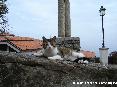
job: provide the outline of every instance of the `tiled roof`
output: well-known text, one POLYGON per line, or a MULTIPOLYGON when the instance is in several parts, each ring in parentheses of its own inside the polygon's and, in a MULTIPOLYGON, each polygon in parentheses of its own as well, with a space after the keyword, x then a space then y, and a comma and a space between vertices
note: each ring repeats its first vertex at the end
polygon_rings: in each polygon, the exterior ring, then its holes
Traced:
POLYGON ((42 41, 41 40, 27 37, 11 36, 8 35, 7 37, 6 35, 4 36, 0 35, 0 41, 7 41, 7 40, 14 44, 15 46, 16 44, 16 48, 17 47, 24 51, 29 50, 34 50, 42 48, 42 41))
POLYGON ((0 36, 0 41, 7 40, 5 38, 0 36))
POLYGON ((21 49, 24 50, 33 50, 42 48, 42 42, 38 40, 34 40, 32 41, 11 41, 11 42, 21 49))
POLYGON ((16 36, 14 34, 6 33, 0 33, 0 36, 16 36))
POLYGON ((95 58, 96 55, 95 52, 87 51, 82 51, 80 52, 84 54, 86 58, 95 58))
POLYGON ((6 36, 9 40, 14 41, 33 41, 35 39, 33 38, 25 37, 13 36, 15 37, 10 36, 6 36))

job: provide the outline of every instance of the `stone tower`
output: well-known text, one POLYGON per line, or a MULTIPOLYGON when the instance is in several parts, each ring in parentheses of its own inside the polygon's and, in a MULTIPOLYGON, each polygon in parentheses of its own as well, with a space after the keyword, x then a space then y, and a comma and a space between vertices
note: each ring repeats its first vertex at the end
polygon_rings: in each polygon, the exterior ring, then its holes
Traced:
POLYGON ((58 0, 58 37, 71 37, 71 25, 70 12, 70 4, 69 0, 58 0))

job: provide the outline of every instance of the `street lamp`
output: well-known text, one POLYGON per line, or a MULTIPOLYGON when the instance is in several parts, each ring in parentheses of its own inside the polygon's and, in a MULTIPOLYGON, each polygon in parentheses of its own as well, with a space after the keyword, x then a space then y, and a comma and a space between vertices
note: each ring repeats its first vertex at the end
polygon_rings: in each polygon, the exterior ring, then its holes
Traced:
POLYGON ((103 39, 102 48, 105 48, 104 37, 104 32, 103 21, 103 17, 105 14, 105 10, 107 9, 103 8, 103 7, 102 5, 99 11, 100 12, 100 16, 102 16, 102 27, 103 39))
POLYGON ((99 48, 100 56, 100 61, 103 65, 108 64, 108 49, 110 48, 105 48, 104 37, 104 32, 103 21, 103 17, 105 14, 105 10, 107 9, 103 8, 103 7, 102 5, 99 11, 100 12, 100 16, 102 16, 102 27, 103 39, 102 48, 99 48))

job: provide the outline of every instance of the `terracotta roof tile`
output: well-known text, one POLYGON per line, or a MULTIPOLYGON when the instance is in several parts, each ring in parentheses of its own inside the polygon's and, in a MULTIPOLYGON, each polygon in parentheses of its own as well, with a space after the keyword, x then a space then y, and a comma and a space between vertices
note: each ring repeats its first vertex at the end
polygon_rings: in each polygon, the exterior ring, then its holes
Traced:
POLYGON ((0 36, 16 36, 14 34, 6 33, 0 33, 0 36))
POLYGON ((41 40, 27 37, 11 36, 0 36, 0 41, 7 40, 8 38, 8 40, 18 47, 19 48, 25 51, 26 50, 34 50, 42 48, 42 44, 43 42, 41 40), (6 38, 7 38, 7 39, 6 39, 6 38))
POLYGON ((86 58, 95 58, 96 55, 95 52, 87 51, 82 51, 80 52, 84 54, 86 58))
POLYGON ((11 41, 11 42, 21 49, 24 50, 31 50, 38 49, 42 48, 42 42, 38 40, 39 41, 34 40, 32 41, 11 41))
POLYGON ((17 40, 21 41, 26 40, 24 41, 29 40, 34 40, 34 38, 25 37, 13 36, 15 37, 9 36, 5 36, 10 40, 17 40))
POLYGON ((5 38, 0 36, 0 41, 7 40, 5 38))

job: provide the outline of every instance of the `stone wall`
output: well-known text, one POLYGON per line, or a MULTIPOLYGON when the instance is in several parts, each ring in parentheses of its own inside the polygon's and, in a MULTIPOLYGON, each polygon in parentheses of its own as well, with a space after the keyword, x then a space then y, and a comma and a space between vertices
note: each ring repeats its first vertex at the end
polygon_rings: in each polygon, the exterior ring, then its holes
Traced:
POLYGON ((73 62, 67 61, 62 61, 58 60, 54 61, 43 57, 37 57, 24 55, 16 53, 12 53, 0 52, 0 87, 116 87, 116 85, 98 85, 94 84, 92 85, 84 84, 80 85, 76 84, 74 86, 73 82, 79 82, 84 81, 82 82, 89 81, 97 82, 112 81, 117 82, 117 69, 116 65, 114 66, 107 66, 107 68, 105 68, 99 64, 78 64, 73 62))
POLYGON ((58 48, 59 47, 63 46, 69 48, 73 49, 77 51, 81 50, 80 49, 80 38, 78 37, 66 37, 64 38, 57 38, 56 40, 58 48))

